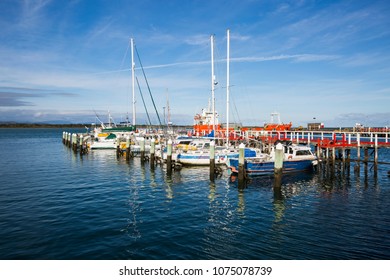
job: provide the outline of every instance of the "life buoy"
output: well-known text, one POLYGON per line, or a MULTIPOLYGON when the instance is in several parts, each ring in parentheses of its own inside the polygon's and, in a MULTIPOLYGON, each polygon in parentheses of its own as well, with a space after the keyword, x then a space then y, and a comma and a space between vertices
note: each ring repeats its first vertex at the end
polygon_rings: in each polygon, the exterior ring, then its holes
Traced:
POLYGON ((292 155, 290 155, 289 154, 288 159, 292 159, 292 155))

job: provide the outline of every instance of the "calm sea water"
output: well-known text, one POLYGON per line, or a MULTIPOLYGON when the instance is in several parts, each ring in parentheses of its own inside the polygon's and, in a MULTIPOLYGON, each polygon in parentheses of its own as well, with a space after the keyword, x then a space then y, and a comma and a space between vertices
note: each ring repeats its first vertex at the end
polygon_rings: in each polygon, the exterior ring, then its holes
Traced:
MULTIPOLYGON (((229 182, 226 172, 212 184, 209 180, 208 168, 184 168, 170 177, 166 176, 165 168, 158 165, 153 172, 146 163, 143 167, 137 157, 128 163, 123 158, 117 159, 114 151, 94 151, 81 158, 61 143, 62 129, 0 129, 1 166, 0 205, 0 259, 320 259, 390 259, 390 178, 387 174, 390 165, 380 165, 376 174, 369 164, 367 169, 361 168, 360 174, 355 174, 353 162, 350 170, 337 169, 333 172, 307 173, 284 176, 280 192, 274 192, 272 177, 254 179, 244 190, 229 182)), ((379 153, 380 160, 390 162, 390 150, 382 149, 379 153)))

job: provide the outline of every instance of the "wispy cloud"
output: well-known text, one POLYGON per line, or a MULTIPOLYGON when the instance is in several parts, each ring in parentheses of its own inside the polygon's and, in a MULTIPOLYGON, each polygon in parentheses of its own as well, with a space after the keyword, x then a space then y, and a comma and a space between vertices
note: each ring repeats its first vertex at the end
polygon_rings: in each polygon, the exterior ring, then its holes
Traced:
POLYGON ((354 44, 382 36, 388 36, 390 30, 384 27, 390 24, 389 18, 383 17, 383 13, 380 9, 388 9, 388 7, 383 7, 377 2, 358 3, 361 5, 351 5, 345 2, 338 2, 325 5, 320 9, 311 3, 294 5, 286 4, 280 5, 274 13, 275 20, 279 19, 286 24, 279 25, 276 21, 275 26, 262 38, 266 42, 282 43, 275 50, 284 50, 309 49, 326 50, 342 50, 354 44))
POLYGON ((22 100, 21 99, 27 96, 24 95, 22 94, 13 94, 4 92, 0 92, 0 107, 9 107, 28 106, 32 106, 33 104, 34 103, 22 100))
POLYGON ((114 21, 112 17, 106 17, 101 20, 101 21, 94 25, 94 28, 90 30, 86 36, 85 40, 84 40, 87 45, 96 43, 98 41, 102 42, 101 41, 103 37, 105 41, 106 40, 112 37, 110 35, 112 29, 113 21, 114 21))
POLYGON ((45 98, 50 96, 53 97, 73 97, 77 96, 77 94, 66 92, 48 90, 31 88, 9 87, 0 87, 0 107, 4 107, 27 106, 34 106, 35 104, 30 101, 26 101, 26 99, 37 98, 45 98))
POLYGON ((29 29, 34 28, 40 23, 41 23, 45 15, 44 14, 44 10, 51 2, 51 0, 24 0, 22 3, 19 24, 19 26, 23 28, 27 28, 29 29))
POLYGON ((205 46, 209 45, 210 41, 210 38, 211 34, 208 35, 204 34, 199 34, 190 36, 184 38, 184 43, 194 46, 205 46))
POLYGON ((257 62, 266 61, 285 60, 293 60, 299 62, 308 62, 319 61, 334 60, 338 58, 338 56, 336 55, 327 55, 305 54, 297 54, 295 55, 279 55, 275 56, 253 57, 247 57, 231 58, 232 63, 233 62, 257 62))
POLYGON ((343 65, 352 67, 361 66, 375 65, 381 62, 388 61, 390 61, 390 54, 385 54, 377 52, 371 52, 369 53, 365 52, 361 52, 359 53, 352 54, 348 56, 346 56, 340 61, 344 64, 343 65))

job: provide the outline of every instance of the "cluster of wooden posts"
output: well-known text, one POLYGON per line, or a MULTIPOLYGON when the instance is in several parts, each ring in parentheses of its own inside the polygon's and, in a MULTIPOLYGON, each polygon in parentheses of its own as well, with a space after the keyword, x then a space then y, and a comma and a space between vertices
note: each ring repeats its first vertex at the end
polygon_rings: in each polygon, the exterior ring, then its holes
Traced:
POLYGON ((75 153, 79 152, 81 156, 82 155, 87 154, 89 149, 88 150, 87 139, 89 137, 85 137, 85 135, 81 134, 67 132, 63 132, 62 143, 72 149, 75 153))
MULTIPOLYGON (((156 142, 154 138, 151 139, 150 144, 150 149, 149 153, 146 153, 145 144, 145 139, 141 138, 139 141, 139 156, 142 164, 149 162, 151 170, 154 170, 157 164, 163 164, 163 157, 162 153, 157 154, 156 147, 156 142)), ((173 171, 181 168, 181 166, 172 160, 172 140, 167 140, 167 156, 166 161, 167 171, 167 175, 171 175, 173 171)), ((130 161, 135 155, 131 148, 131 141, 130 136, 126 136, 126 142, 125 151, 124 153, 119 144, 117 147, 117 157, 124 156, 126 157, 126 161, 130 161)))

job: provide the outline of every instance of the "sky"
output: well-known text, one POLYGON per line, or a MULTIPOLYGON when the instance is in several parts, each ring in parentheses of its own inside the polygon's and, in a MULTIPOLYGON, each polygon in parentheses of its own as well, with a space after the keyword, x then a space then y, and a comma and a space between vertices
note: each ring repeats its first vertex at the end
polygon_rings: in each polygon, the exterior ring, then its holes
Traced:
POLYGON ((177 125, 192 125, 194 115, 207 107, 211 99, 211 35, 215 35, 214 41, 215 93, 215 102, 221 124, 226 122, 227 70, 227 29, 230 29, 229 122, 260 126, 269 121, 271 113, 278 112, 283 123, 292 122, 294 127, 305 126, 311 122, 321 122, 327 127, 352 126, 358 123, 368 127, 390 126, 390 1, 384 0, 323 1, 307 0, 282 1, 270 0, 190 0, 141 0, 72 0, 66 1, 44 0, 1 0, 0 6, 0 122, 97 123, 96 115, 105 122, 110 114, 116 122, 133 119, 130 38, 134 39, 136 52, 134 56, 135 74, 140 86, 135 85, 135 112, 137 125, 148 123, 146 111, 154 125, 168 120, 177 125))

